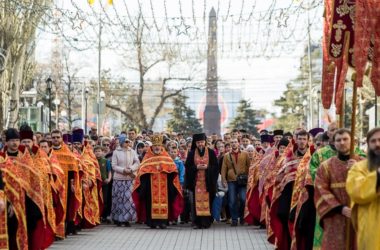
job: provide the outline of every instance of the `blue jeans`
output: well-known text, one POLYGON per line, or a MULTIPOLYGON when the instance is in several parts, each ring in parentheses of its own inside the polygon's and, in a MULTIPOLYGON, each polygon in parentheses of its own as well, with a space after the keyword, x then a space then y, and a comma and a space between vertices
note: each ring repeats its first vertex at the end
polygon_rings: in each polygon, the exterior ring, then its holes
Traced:
POLYGON ((221 212, 226 203, 226 195, 222 197, 218 197, 217 194, 214 198, 212 205, 212 216, 214 219, 214 220, 219 222, 221 218, 221 212))
POLYGON ((233 222, 237 222, 237 221, 239 217, 242 222, 244 218, 244 211, 246 196, 246 186, 239 186, 236 181, 232 181, 234 182, 228 182, 228 203, 232 219, 233 222))

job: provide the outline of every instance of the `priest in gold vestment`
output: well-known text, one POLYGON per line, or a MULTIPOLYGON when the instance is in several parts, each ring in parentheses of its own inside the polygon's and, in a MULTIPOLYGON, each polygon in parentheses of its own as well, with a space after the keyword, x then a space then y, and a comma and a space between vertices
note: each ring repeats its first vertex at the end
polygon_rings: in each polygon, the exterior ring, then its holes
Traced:
POLYGON ((346 186, 347 191, 351 199, 353 205, 352 210, 352 220, 357 236, 357 244, 359 250, 380 250, 380 239, 379 235, 380 229, 380 150, 380 128, 375 128, 368 133, 367 136, 368 151, 367 160, 356 163, 350 170, 348 174, 346 186))

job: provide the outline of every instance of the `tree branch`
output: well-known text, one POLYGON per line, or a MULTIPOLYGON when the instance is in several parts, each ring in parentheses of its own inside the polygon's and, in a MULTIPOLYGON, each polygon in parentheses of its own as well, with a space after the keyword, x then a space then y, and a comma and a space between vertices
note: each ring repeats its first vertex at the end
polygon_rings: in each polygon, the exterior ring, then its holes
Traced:
POLYGON ((148 66, 145 67, 144 65, 143 69, 143 76, 153 67, 159 63, 165 61, 165 58, 160 58, 162 59, 159 59, 154 62, 148 66))
POLYGON ((106 107, 116 111, 118 111, 120 112, 124 115, 130 120, 132 121, 134 120, 131 114, 130 114, 126 111, 122 110, 121 108, 110 104, 106 104, 106 107))
MULTIPOLYGON (((164 103, 170 98, 177 96, 182 92, 189 89, 201 89, 197 87, 184 87, 173 92, 165 95, 165 91, 166 91, 165 87, 166 81, 173 79, 176 79, 174 78, 165 78, 163 82, 163 89, 161 95, 161 99, 159 104, 156 108, 151 119, 149 124, 150 128, 152 128, 158 115, 163 107, 164 103)), ((182 80, 181 78, 180 80, 182 80)))

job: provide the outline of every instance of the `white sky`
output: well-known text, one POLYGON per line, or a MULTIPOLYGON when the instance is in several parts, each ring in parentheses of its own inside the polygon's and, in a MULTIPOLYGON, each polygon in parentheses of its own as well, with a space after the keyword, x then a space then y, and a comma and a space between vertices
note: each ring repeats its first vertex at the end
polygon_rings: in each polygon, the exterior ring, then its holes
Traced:
MULTIPOLYGON (((112 22, 121 23, 116 20, 115 9, 120 16, 127 17, 127 7, 132 18, 136 13, 140 4, 145 20, 153 26, 153 14, 158 25, 163 24, 167 21, 177 23, 181 16, 189 27, 190 38, 182 36, 178 38, 181 42, 189 40, 196 30, 204 31, 200 34, 201 38, 195 42, 206 41, 207 35, 203 21, 203 14, 206 6, 206 16, 213 5, 219 15, 218 22, 218 68, 219 78, 224 81, 229 82, 231 87, 242 88, 244 98, 252 100, 253 108, 264 108, 271 112, 279 110, 273 107, 274 100, 280 97, 285 88, 288 81, 296 77, 299 67, 300 57, 304 52, 304 47, 307 43, 306 29, 307 21, 305 11, 300 14, 296 12, 286 12, 285 8, 292 4, 298 7, 302 1, 290 0, 273 1, 275 6, 271 25, 264 26, 267 22, 258 20, 270 7, 272 1, 236 0, 153 0, 114 0, 114 6, 108 6, 106 12, 112 22), (263 41, 268 41, 275 45, 269 47, 277 54, 281 53, 280 57, 269 54, 261 58, 263 41), (243 19, 247 19, 255 2, 257 3, 250 21, 239 24, 240 14, 243 19), (236 47, 239 42, 247 48, 238 54, 236 47), (268 34, 263 31, 263 27, 272 27, 273 31, 268 34), (168 15, 168 20, 165 14, 165 2, 168 15), (223 21, 229 14, 230 19, 223 21), (282 43, 285 48, 278 46, 282 43), (288 43, 293 46, 286 47, 288 43), (258 43, 254 44, 257 38, 258 43), (281 14, 282 12, 291 14, 281 14), (245 55, 249 56, 248 60, 245 55)), ((71 63, 76 68, 80 69, 79 76, 90 79, 97 77, 97 61, 96 34, 98 28, 85 22, 81 28, 75 28, 81 26, 81 21, 77 18, 78 9, 82 11, 79 15, 80 19, 93 20, 94 16, 101 7, 95 4, 92 11, 85 0, 56 0, 56 6, 63 9, 67 16, 73 17, 73 21, 66 21, 69 25, 62 24, 66 38, 92 41, 93 46, 89 50, 77 51, 69 46, 71 63), (82 14, 88 12, 88 16, 82 14)), ((124 76, 130 81, 138 81, 138 75, 124 67, 119 63, 123 60, 117 45, 110 49, 102 50, 102 69, 111 69, 111 74, 117 77, 124 76)), ((46 64, 50 62, 52 46, 54 36, 48 31, 40 31, 38 37, 36 57, 39 62, 46 64)), ((313 24, 311 29, 313 42, 318 42, 322 34, 322 7, 320 6, 310 13, 313 24)), ((124 36, 114 37, 118 30, 110 27, 105 27, 105 33, 102 38, 104 43, 118 39, 122 40, 124 36)), ((161 73, 162 69, 158 68, 148 77, 152 78, 165 77, 165 73, 161 73)), ((173 41, 173 35, 163 31, 163 36, 168 42, 173 41)), ((76 45, 87 47, 85 42, 77 42, 76 45)), ((203 74, 200 78, 205 79, 206 75, 205 69, 203 74)), ((205 50, 206 42, 199 47, 205 50)), ((66 44, 65 39, 61 37, 62 43, 66 44)), ((204 59, 204 70, 207 65, 204 59)), ((172 26, 174 33, 176 29, 172 26)), ((107 0, 103 0, 104 5, 107 0)))

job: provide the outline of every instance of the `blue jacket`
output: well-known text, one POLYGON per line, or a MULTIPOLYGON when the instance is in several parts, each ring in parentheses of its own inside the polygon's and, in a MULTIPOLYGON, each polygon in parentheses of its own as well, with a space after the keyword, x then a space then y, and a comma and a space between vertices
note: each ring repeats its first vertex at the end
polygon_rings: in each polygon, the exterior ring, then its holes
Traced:
POLYGON ((178 157, 174 160, 174 161, 176 165, 178 172, 179 176, 179 180, 182 187, 184 184, 185 169, 183 161, 178 157))

